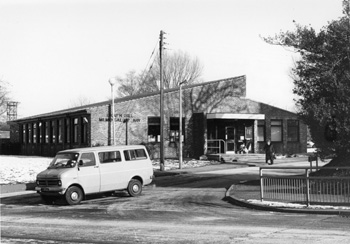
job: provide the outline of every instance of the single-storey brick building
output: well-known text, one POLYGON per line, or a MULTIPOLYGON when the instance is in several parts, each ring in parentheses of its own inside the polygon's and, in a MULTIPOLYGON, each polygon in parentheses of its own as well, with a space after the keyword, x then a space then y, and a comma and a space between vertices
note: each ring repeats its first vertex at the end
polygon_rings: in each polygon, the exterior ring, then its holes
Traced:
MULTIPOLYGON (((190 85, 182 87, 183 111, 182 126, 183 156, 197 158, 203 154, 218 153, 239 153, 243 151, 250 153, 262 153, 264 145, 267 139, 271 139, 277 153, 285 154, 290 153, 304 153, 307 149, 307 128, 294 113, 245 98, 246 92, 246 76, 237 77, 190 85)), ((20 153, 24 155, 32 155, 53 156, 57 151, 70 148, 108 145, 112 143, 112 123, 111 100, 102 102, 24 118, 9 122, 11 126, 11 142, 20 144, 20 153)), ((116 130, 115 138, 117 144, 144 144, 151 148, 154 157, 159 157, 160 123, 160 92, 145 94, 115 99, 114 103, 115 111, 114 121, 116 130)), ((173 88, 164 91, 164 154, 166 158, 177 157, 178 153, 179 137, 179 88, 173 88)))

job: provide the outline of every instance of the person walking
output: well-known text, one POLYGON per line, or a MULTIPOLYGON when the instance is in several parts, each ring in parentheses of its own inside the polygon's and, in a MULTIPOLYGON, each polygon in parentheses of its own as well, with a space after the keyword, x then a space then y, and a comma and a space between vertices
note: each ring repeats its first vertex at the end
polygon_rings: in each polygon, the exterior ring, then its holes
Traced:
POLYGON ((265 160, 267 164, 272 165, 275 158, 275 153, 273 145, 272 145, 270 140, 267 140, 267 142, 264 147, 265 155, 265 160), (270 160, 270 164, 269 162, 270 160))

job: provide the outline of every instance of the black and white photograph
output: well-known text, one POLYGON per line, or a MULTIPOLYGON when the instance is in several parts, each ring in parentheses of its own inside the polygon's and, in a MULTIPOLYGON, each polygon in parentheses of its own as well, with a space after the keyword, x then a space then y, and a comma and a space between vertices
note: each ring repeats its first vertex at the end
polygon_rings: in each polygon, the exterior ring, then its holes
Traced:
POLYGON ((37 244, 167 243, 350 243, 350 0, 80 0, 0 0, 0 242, 8 244, 37 244))

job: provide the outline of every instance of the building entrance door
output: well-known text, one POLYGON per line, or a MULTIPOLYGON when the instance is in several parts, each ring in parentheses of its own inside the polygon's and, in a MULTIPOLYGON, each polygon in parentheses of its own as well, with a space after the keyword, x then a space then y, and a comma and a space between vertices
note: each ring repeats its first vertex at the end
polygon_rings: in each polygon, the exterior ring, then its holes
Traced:
POLYGON ((226 153, 231 154, 229 153, 234 154, 236 151, 236 140, 235 142, 236 134, 236 128, 232 126, 227 126, 226 128, 225 126, 225 131, 226 149, 226 153))

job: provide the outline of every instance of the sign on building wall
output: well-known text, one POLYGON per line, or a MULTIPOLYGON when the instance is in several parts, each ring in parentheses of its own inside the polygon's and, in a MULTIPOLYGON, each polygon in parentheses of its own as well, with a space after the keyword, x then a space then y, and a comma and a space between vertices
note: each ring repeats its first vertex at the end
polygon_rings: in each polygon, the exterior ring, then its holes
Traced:
MULTIPOLYGON (((137 122, 141 122, 141 118, 134 117, 133 114, 115 114, 114 117, 114 121, 117 122, 137 122)), ((99 120, 101 122, 107 122, 111 121, 111 117, 100 117, 99 120)))

